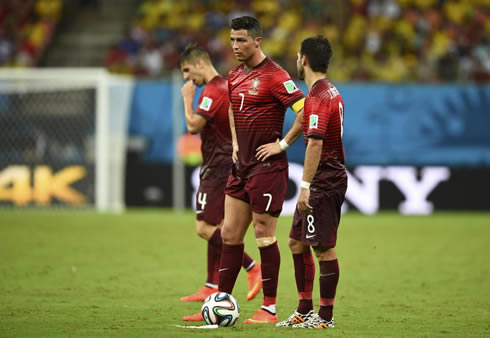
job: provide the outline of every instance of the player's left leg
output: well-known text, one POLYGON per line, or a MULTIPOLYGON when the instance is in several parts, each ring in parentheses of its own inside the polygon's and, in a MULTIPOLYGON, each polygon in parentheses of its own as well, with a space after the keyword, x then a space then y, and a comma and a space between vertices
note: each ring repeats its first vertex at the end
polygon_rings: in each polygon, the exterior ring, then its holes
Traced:
POLYGON ((246 324, 269 323, 277 323, 276 304, 276 300, 280 261, 280 254, 275 235, 278 218, 270 215, 266 213, 260 214, 254 212, 252 216, 255 234, 260 253, 262 265, 262 284, 264 296, 262 305, 260 310, 255 313, 253 317, 244 321, 246 324))
POLYGON ((247 324, 268 323, 277 323, 276 304, 276 300, 280 261, 280 254, 275 235, 278 218, 280 214, 286 193, 287 188, 288 174, 287 169, 282 171, 256 175, 249 178, 246 188, 249 193, 255 237, 259 248, 261 258, 262 284, 264 297, 262 308, 251 317, 243 322, 247 324))
POLYGON ((334 247, 329 248, 325 247, 315 247, 314 250, 319 262, 320 270, 320 308, 318 314, 321 318, 328 322, 333 321, 333 312, 334 302, 337 286, 339 279, 339 266, 336 252, 334 247))

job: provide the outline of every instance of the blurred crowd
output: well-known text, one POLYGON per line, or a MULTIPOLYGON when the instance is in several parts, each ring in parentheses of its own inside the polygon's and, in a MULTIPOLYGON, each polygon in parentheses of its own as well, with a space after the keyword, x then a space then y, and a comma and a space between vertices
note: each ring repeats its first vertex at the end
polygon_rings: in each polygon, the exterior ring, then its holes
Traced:
POLYGON ((208 49, 219 72, 225 74, 235 63, 229 44, 229 22, 234 17, 246 14, 256 16, 264 27, 264 51, 294 75, 296 71, 295 59, 299 45, 304 37, 322 33, 330 39, 334 48, 334 55, 328 77, 336 81, 429 82, 473 81, 482 82, 490 79, 490 22, 489 18, 490 2, 486 0, 254 0, 200 0, 145 0, 139 7, 134 21, 123 40, 108 53, 105 64, 112 72, 154 77, 165 75, 176 67, 179 54, 189 42, 196 41, 208 49))
POLYGON ((0 0, 0 67, 24 67, 35 66, 51 38, 56 24, 60 18, 62 11, 62 0, 0 0))
MULTIPOLYGON (((295 76, 296 72, 296 54, 301 41, 308 36, 322 33, 332 42, 334 53, 328 77, 337 82, 355 81, 418 82, 430 83, 459 81, 484 82, 490 80, 490 0, 226 0, 142 0, 124 38, 106 54, 105 66, 112 72, 145 77, 163 77, 176 68, 178 56, 189 42, 197 42, 208 50, 219 72, 224 75, 236 64, 229 43, 229 24, 232 18, 242 15, 257 16, 264 28, 263 50, 295 76)), ((62 13, 63 0, 0 0, 0 66, 35 66, 52 37, 54 29, 62 13)))

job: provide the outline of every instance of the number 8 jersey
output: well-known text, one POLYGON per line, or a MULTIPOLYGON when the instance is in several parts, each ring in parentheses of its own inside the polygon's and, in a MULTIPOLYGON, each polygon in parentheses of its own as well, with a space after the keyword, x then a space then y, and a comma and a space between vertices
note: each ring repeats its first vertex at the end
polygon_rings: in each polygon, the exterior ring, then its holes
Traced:
POLYGON ((235 167, 234 174, 242 179, 261 173, 285 169, 288 165, 285 152, 269 158, 264 162, 258 161, 255 156, 256 150, 260 145, 270 143, 282 138, 285 113, 288 107, 305 96, 295 84, 286 71, 267 56, 260 64, 246 72, 244 64, 235 67, 228 73, 228 84, 230 101, 232 105, 235 126, 239 148, 238 155, 238 163, 235 167))

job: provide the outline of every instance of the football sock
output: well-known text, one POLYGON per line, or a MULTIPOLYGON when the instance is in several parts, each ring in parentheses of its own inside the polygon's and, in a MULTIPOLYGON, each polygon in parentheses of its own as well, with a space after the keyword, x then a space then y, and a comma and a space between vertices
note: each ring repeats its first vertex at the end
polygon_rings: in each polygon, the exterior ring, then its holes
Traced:
POLYGON ((328 321, 332 319, 333 315, 334 297, 335 299, 336 290, 339 278, 339 270, 338 259, 328 261, 319 261, 320 269, 320 309, 318 313, 321 318, 328 321))
POLYGON ((208 241, 207 256, 207 277, 206 284, 214 284, 214 285, 218 284, 218 271, 221 258, 221 249, 215 247, 212 243, 208 241))
POLYGON ((315 263, 312 255, 311 250, 305 252, 300 254, 293 254, 294 267, 295 271, 295 277, 298 293, 299 302, 297 310, 299 313, 304 314, 308 313, 309 311, 313 309, 312 294, 314 281, 315 269, 315 263))
POLYGON ((223 244, 221 234, 221 229, 218 227, 217 227, 210 239, 208 240, 208 244, 209 243, 215 247, 220 248, 222 248, 223 244))
POLYGON ((255 261, 245 252, 244 251, 243 258, 242 266, 247 272, 252 269, 255 264, 255 261))
POLYGON ((263 287, 264 301, 263 305, 268 306, 274 304, 276 298, 279 273, 280 261, 280 253, 277 244, 277 240, 273 244, 259 248, 261 259, 261 268, 263 287))
POLYGON ((243 261, 244 243, 236 245, 231 245, 223 244, 223 246, 221 258, 221 262, 219 270, 219 291, 224 292, 231 294, 237 277, 243 261))

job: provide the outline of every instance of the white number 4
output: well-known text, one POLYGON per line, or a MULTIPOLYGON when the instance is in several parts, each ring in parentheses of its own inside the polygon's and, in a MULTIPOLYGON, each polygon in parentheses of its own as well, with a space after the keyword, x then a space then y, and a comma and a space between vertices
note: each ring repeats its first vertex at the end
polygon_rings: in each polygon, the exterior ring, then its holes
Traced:
POLYGON ((198 195, 198 202, 201 206, 201 210, 204 210, 205 208, 207 196, 207 193, 203 193, 199 192, 198 195))

